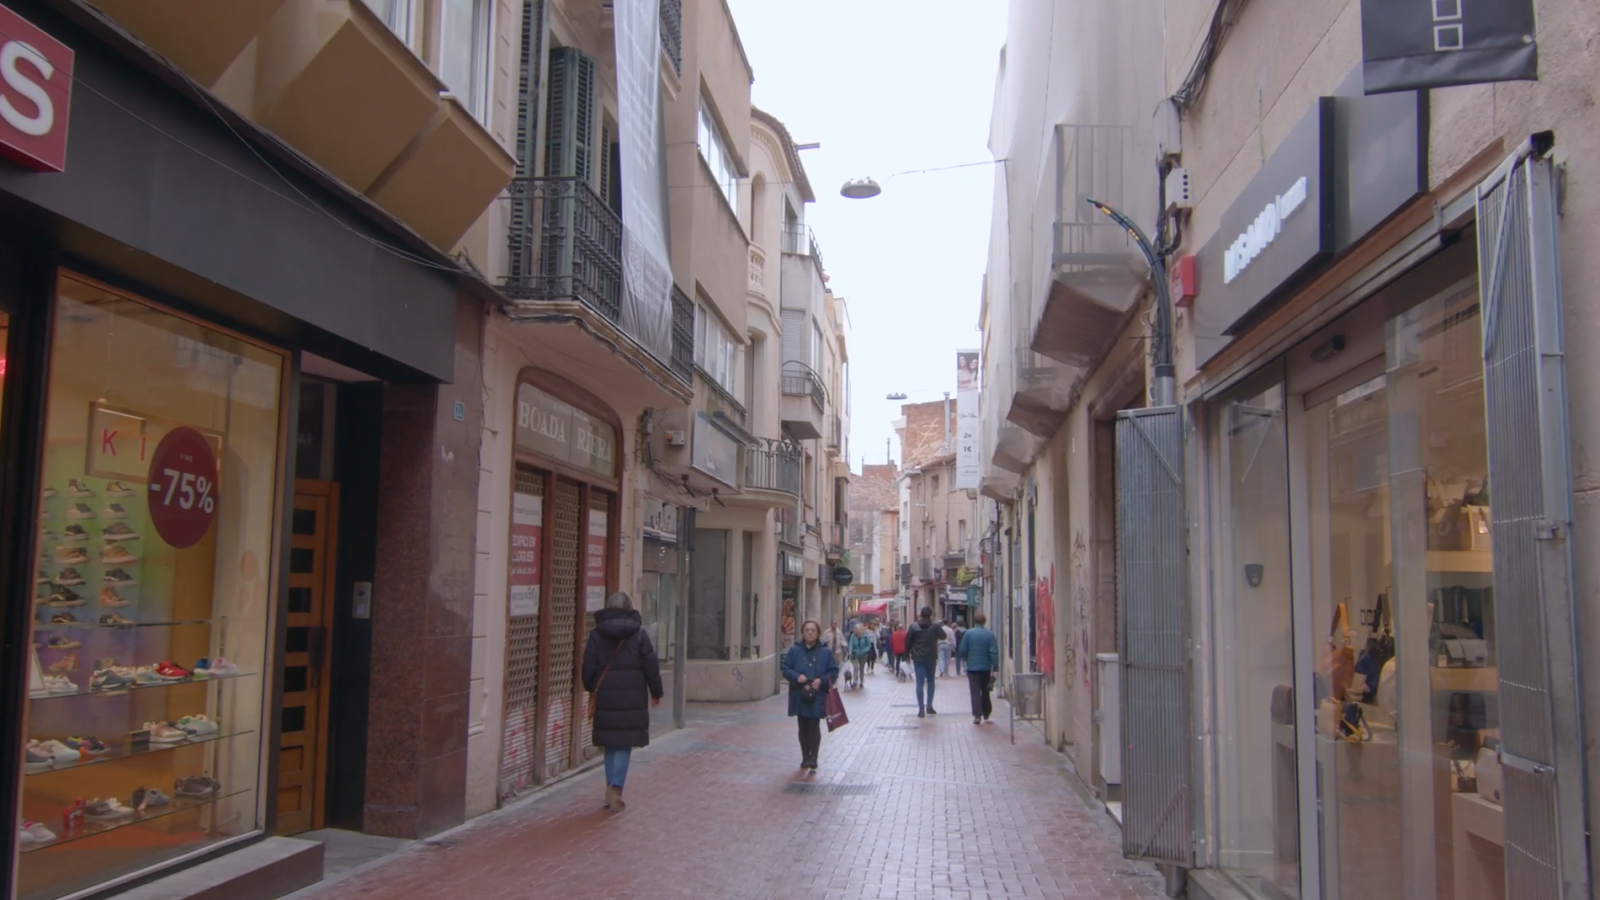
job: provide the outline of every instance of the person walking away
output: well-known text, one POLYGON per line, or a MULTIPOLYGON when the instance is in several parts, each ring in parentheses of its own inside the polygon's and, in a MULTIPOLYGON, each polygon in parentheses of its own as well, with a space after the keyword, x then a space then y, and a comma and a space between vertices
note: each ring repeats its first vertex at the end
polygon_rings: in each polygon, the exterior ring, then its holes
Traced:
POLYGON ((932 608, 924 607, 920 612, 918 621, 908 633, 907 642, 916 680, 915 686, 920 717, 937 714, 933 706, 935 687, 935 665, 939 655, 939 644, 945 636, 944 627, 932 620, 932 608))
POLYGON ((649 745, 651 709, 659 705, 664 693, 658 657, 629 594, 619 591, 608 598, 603 609, 594 612, 595 627, 588 638, 581 671, 583 687, 591 694, 593 744, 604 748, 605 808, 617 813, 626 808, 622 796, 632 749, 649 745))
POLYGON ((891 637, 891 650, 895 674, 899 678, 903 673, 907 648, 907 632, 904 626, 897 623, 891 637))
POLYGON ((877 629, 872 626, 867 626, 863 625, 863 630, 871 645, 870 651, 867 657, 867 671, 875 674, 875 665, 878 654, 878 646, 879 642, 877 629))
POLYGON ((837 621, 835 620, 830 623, 830 627, 823 635, 822 640, 830 649, 834 653, 836 660, 844 660, 845 634, 839 629, 837 621))
POLYGON ((979 611, 973 618, 974 625, 963 634, 956 656, 965 666, 968 680, 972 714, 975 726, 989 719, 992 713, 991 693, 999 668, 999 656, 998 643, 992 632, 986 628, 986 615, 979 611))
POLYGON ((878 628, 879 644, 879 655, 884 659, 886 666, 892 669, 892 629, 886 621, 878 628))
MULTIPOLYGON (((962 639, 966 630, 959 621, 952 626, 953 636, 953 645, 958 651, 962 639)), ((954 658, 956 669, 956 674, 958 677, 964 674, 964 665, 959 655, 955 655, 954 658)))
POLYGON ((801 768, 812 771, 817 769, 821 738, 821 721, 826 715, 825 707, 826 695, 838 678, 838 664, 830 648, 822 642, 820 624, 808 619, 801 628, 801 640, 789 647, 783 659, 782 672, 789 685, 789 716, 798 718, 798 732, 802 755, 801 768))
POLYGON ((857 624, 849 642, 849 657, 853 667, 855 683, 858 689, 863 685, 864 674, 869 660, 874 652, 874 640, 867 632, 864 626, 857 624))
POLYGON ((956 646, 953 639, 948 623, 943 623, 945 628, 945 636, 938 642, 938 649, 939 677, 948 677, 950 661, 956 646))

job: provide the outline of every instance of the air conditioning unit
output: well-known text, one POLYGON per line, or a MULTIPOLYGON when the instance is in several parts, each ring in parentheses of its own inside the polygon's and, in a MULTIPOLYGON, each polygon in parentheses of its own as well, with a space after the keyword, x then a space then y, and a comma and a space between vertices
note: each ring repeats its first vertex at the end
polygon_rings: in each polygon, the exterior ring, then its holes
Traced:
POLYGON ((686 410, 682 409, 659 410, 655 426, 650 436, 650 450, 657 467, 672 472, 687 471, 690 463, 690 435, 686 410))
POLYGON ((663 438, 665 446, 678 448, 687 446, 688 442, 687 432, 682 429, 673 429, 663 431, 663 438))

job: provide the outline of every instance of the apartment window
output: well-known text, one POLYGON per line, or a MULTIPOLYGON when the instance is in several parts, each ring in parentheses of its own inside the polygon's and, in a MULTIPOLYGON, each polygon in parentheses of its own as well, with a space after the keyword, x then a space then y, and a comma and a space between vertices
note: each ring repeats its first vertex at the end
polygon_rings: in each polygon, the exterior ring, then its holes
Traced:
POLYGON ((810 358, 814 366, 824 366, 822 332, 814 319, 812 325, 812 337, 811 354, 810 358))
POLYGON ((698 146, 730 208, 737 210, 737 189, 738 175, 733 158, 728 149, 728 142, 712 115, 709 102, 702 96, 699 113, 698 146))
POLYGON ((959 547, 963 549, 968 548, 968 540, 967 521, 963 519, 958 521, 958 529, 959 547))
POLYGON ((401 40, 409 45, 412 37, 412 0, 363 0, 366 4, 401 40))
POLYGON ((702 302, 698 306, 696 322, 695 362, 704 374, 735 398, 740 398, 740 374, 743 367, 742 346, 722 324, 720 319, 702 302))
POLYGON ((940 476, 934 473, 931 477, 931 490, 932 494, 937 494, 940 487, 940 476))
POLYGON ((487 105, 489 9, 487 0, 442 0, 440 11, 440 76, 449 89, 472 115, 481 120, 487 118, 487 105))

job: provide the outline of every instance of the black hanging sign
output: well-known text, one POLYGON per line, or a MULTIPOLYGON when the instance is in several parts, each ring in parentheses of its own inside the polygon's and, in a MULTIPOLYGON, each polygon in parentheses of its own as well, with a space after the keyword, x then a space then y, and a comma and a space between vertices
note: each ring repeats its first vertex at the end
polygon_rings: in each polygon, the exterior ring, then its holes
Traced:
POLYGON ((1505 81, 1537 79, 1537 56, 1533 0, 1361 0, 1365 94, 1505 81))

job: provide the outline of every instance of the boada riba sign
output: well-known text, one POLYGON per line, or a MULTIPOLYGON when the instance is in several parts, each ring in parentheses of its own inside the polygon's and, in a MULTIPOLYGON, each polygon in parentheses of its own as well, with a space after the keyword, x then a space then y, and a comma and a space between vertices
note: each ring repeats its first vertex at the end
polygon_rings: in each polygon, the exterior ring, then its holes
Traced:
POLYGON ((616 478, 616 432, 613 427, 528 384, 518 386, 515 432, 515 442, 518 447, 607 478, 616 478))
POLYGON ((1197 334, 1222 336, 1234 334, 1262 306, 1299 275, 1334 252, 1333 153, 1334 99, 1319 98, 1223 216, 1214 235, 1197 256, 1200 288, 1194 310, 1197 334))

